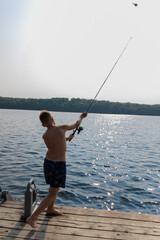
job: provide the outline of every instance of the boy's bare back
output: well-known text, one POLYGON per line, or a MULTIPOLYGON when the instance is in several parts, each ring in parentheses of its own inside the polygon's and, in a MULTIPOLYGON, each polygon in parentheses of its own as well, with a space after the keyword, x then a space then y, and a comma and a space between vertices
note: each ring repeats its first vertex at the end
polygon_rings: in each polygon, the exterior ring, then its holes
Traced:
POLYGON ((78 127, 80 124, 83 118, 84 118, 87 116, 87 112, 82 113, 76 122, 72 124, 56 125, 54 120, 50 113, 46 111, 42 111, 40 114, 40 119, 42 123, 42 126, 47 127, 47 131, 44 133, 43 138, 48 150, 46 154, 46 159, 52 161, 65 161, 66 146, 66 142, 67 140, 71 140, 73 138, 72 133, 67 139, 65 136, 66 131, 72 130, 78 127))
POLYGON ((44 133, 43 138, 46 145, 48 149, 48 150, 46 154, 46 158, 51 161, 65 161, 66 145, 65 131, 62 126, 52 126, 44 133))

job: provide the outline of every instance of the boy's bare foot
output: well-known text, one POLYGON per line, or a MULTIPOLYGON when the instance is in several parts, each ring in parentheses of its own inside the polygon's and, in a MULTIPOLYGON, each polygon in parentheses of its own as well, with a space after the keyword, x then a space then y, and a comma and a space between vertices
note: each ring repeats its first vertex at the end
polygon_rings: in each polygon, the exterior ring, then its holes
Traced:
POLYGON ((33 228, 37 228, 39 226, 35 223, 37 222, 30 217, 29 216, 26 220, 27 225, 28 224, 33 228))
POLYGON ((51 211, 47 211, 46 215, 49 216, 62 216, 63 212, 59 210, 52 209, 51 211))

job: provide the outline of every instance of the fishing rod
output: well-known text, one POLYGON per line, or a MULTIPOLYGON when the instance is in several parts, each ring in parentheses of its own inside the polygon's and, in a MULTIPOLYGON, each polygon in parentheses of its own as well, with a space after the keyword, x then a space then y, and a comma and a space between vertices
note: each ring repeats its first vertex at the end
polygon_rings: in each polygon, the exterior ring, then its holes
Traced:
MULTIPOLYGON (((95 100, 97 97, 99 93, 108 79, 112 72, 115 67, 122 56, 124 52, 128 46, 130 42, 132 39, 132 37, 130 37, 130 38, 125 46, 123 50, 116 61, 108 74, 103 83, 99 89, 95 96, 92 100, 87 109, 86 112, 88 112, 91 107, 95 101, 95 100)), ((83 127, 80 126, 74 130, 73 131, 72 135, 74 136, 77 130, 78 134, 83 130, 83 127)))
POLYGON ((125 47, 118 58, 113 66, 110 71, 103 83, 100 88, 96 94, 94 98, 91 102, 86 111, 87 112, 88 112, 94 102, 98 95, 101 90, 108 79, 110 75, 120 59, 127 47, 132 39, 132 38, 131 36, 125 47))

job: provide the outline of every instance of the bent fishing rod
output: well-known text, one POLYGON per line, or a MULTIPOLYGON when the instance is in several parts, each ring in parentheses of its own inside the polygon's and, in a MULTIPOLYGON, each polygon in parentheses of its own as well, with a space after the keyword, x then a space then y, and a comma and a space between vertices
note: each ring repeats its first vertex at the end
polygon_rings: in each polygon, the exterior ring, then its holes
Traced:
MULTIPOLYGON (((128 46, 130 42, 132 39, 132 37, 130 37, 129 41, 128 41, 123 50, 116 61, 108 74, 103 83, 99 89, 95 96, 92 100, 87 109, 86 111, 87 113, 95 101, 98 95, 106 82, 111 74, 113 70, 122 56, 124 52, 128 46)), ((74 136, 77 130, 78 135, 83 129, 83 127, 79 126, 78 128, 74 129, 72 135, 74 136)))

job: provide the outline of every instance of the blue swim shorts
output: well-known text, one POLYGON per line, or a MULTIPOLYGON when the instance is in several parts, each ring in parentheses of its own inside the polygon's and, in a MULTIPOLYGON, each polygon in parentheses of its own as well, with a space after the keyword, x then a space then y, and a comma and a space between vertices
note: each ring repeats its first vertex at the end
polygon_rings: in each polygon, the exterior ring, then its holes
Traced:
POLYGON ((65 188, 66 174, 66 161, 50 161, 45 158, 44 161, 44 173, 46 184, 50 184, 51 187, 56 188, 60 187, 65 188))

